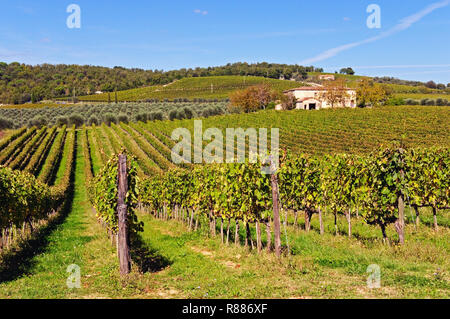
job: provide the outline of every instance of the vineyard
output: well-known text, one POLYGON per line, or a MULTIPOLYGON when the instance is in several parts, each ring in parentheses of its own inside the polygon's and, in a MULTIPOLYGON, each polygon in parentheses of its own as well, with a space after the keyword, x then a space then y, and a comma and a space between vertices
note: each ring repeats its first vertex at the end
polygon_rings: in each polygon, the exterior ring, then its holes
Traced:
MULTIPOLYGON (((117 91, 118 101, 143 101, 147 99, 171 100, 178 99, 224 99, 228 98, 230 93, 236 90, 259 84, 268 84, 276 90, 280 92, 289 89, 301 86, 304 84, 295 81, 279 80, 253 76, 219 76, 215 77, 185 78, 164 86, 154 86, 121 91, 117 91)), ((102 102, 107 102, 115 99, 115 93, 109 93, 79 97, 79 101, 102 102)))
MULTIPOLYGON (((310 84, 295 81, 279 80, 253 76, 217 76, 213 77, 185 78, 166 85, 160 85, 127 90, 117 92, 117 100, 121 102, 125 101, 129 102, 155 100, 163 101, 164 100, 171 101, 181 99, 181 100, 216 99, 222 100, 228 98, 233 91, 262 83, 270 85, 275 90, 279 92, 310 84)), ((383 85, 392 93, 394 98, 411 99, 419 100, 424 99, 443 99, 450 100, 448 93, 442 90, 430 89, 423 86, 414 86, 388 83, 383 85)), ((115 101, 116 97, 115 92, 106 93, 79 97, 79 101, 94 102, 108 102, 115 101)), ((356 88, 359 80, 367 77, 338 74, 334 74, 335 78, 343 78, 349 87, 356 88)), ((317 76, 321 73, 309 73, 310 76, 317 76)), ((67 98, 64 100, 71 100, 67 98)))
MULTIPOLYGON (((0 246, 6 257, 0 263, 0 296, 19 293, 8 266, 9 251, 67 214, 66 228, 78 218, 94 223, 99 221, 93 243, 85 246, 95 249, 105 263, 114 268, 115 253, 110 242, 117 233, 117 153, 128 154, 128 193, 125 201, 129 210, 129 227, 142 244, 151 245, 150 264, 142 259, 132 260, 141 270, 138 282, 125 289, 130 296, 143 296, 140 284, 153 285, 167 280, 176 292, 165 297, 238 296, 284 296, 303 294, 333 296, 343 283, 326 284, 330 292, 298 283, 329 276, 350 286, 342 295, 358 296, 349 281, 364 278, 367 266, 373 262, 393 271, 386 273, 385 284, 395 292, 380 291, 378 295, 445 296, 449 289, 448 258, 450 134, 450 113, 447 108, 410 106, 373 109, 277 112, 265 111, 252 114, 235 114, 203 118, 203 130, 214 127, 224 130, 229 127, 280 128, 281 165, 277 175, 261 175, 260 164, 173 165, 171 150, 176 142, 170 138, 174 128, 183 127, 194 133, 194 119, 90 123, 81 122, 79 127, 66 125, 23 128, 8 133, 0 142, 1 235, 0 246), (267 267, 279 270, 271 282, 275 290, 266 290, 263 283, 271 271, 267 267), (242 280, 239 293, 227 284, 237 273, 242 280), (279 196, 280 226, 274 217, 274 196, 279 196), (205 281, 208 285, 198 284, 192 277, 192 267, 198 266, 198 283, 205 281), (225 263, 224 278, 215 284, 212 280, 222 272, 220 263, 225 263), (292 293, 275 284, 279 280, 293 289, 292 293), (170 264, 173 270, 152 275, 170 264), (281 263, 277 262, 274 251, 283 255, 281 263), (418 253, 413 256, 407 252, 412 249, 418 253)), ((115 283, 100 289, 104 295, 121 296, 115 283)), ((87 292, 99 288, 99 282, 86 277, 92 287, 82 287, 87 292)), ((102 273, 102 265, 92 263, 90 273, 102 273)), ((158 292, 151 291, 146 296, 158 297, 158 292)), ((80 238, 85 236, 73 225, 80 238)), ((101 276, 111 280, 110 272, 101 276)), ((21 286, 29 279, 20 278, 21 286)))

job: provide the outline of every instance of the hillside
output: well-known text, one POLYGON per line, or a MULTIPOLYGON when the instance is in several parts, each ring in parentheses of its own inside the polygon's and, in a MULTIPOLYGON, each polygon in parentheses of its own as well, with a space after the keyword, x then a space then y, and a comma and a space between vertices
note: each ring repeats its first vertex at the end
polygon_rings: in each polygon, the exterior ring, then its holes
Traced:
MULTIPOLYGON (((159 85, 127 90, 122 91, 118 91, 118 101, 143 101, 151 99, 166 100, 171 101, 175 99, 226 99, 232 91, 254 85, 263 83, 267 83, 279 92, 308 84, 305 82, 272 79, 263 77, 247 76, 216 76, 214 77, 203 77, 185 78, 166 85, 159 85)), ((423 85, 416 86, 403 84, 382 83, 386 88, 395 98, 412 99, 435 99, 439 98, 448 99, 448 90, 441 90, 428 88, 423 85)), ((115 101, 115 92, 107 93, 79 97, 79 101, 100 102, 115 101)), ((334 74, 336 78, 342 78, 346 80, 348 86, 352 88, 356 88, 359 80, 368 77, 355 75, 334 74)), ((314 81, 318 75, 331 73, 308 72, 308 81, 314 81)))
MULTIPOLYGON (((118 91, 118 101, 140 101, 148 99, 170 100, 183 98, 190 99, 226 99, 232 91, 254 85, 259 84, 266 83, 279 92, 292 88, 304 85, 304 83, 300 82, 284 80, 279 80, 261 77, 249 76, 216 76, 212 77, 204 77, 186 78, 179 80, 167 85, 160 85, 122 91, 118 91)), ((93 95, 79 97, 80 101, 104 102, 108 101, 108 93, 93 95)), ((114 101, 114 93, 110 93, 110 100, 114 101)))
POLYGON ((106 92, 110 92, 155 85, 164 85, 183 78, 232 75, 253 76, 258 76, 277 79, 283 76, 287 79, 293 78, 297 79, 306 78, 307 72, 322 71, 313 67, 305 67, 297 65, 276 64, 263 62, 254 64, 242 63, 241 62, 219 66, 203 68, 185 68, 167 71, 159 70, 146 70, 135 68, 128 69, 123 67, 108 68, 108 67, 85 65, 53 65, 49 64, 35 65, 22 64, 15 62, 9 64, 0 62, 0 104, 20 104, 45 100, 61 97, 66 97, 88 95, 100 90, 106 92))

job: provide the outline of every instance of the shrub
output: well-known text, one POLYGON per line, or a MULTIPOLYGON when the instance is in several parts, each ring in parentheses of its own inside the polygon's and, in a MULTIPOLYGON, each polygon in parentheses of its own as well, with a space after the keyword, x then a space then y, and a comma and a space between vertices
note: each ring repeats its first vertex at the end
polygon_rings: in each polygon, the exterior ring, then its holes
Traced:
POLYGON ((117 124, 117 119, 115 115, 109 112, 108 112, 103 115, 104 122, 109 126, 111 125, 111 123, 117 124))
POLYGON ((293 93, 289 93, 287 94, 283 94, 282 98, 281 96, 282 108, 284 110, 292 110, 296 108, 296 104, 297 100, 293 93))
POLYGON ((137 122, 146 122, 147 118, 147 117, 146 113, 139 113, 135 115, 134 120, 137 122))
POLYGON ((246 113, 251 112, 259 110, 264 108, 272 101, 277 97, 277 93, 273 90, 268 85, 260 84, 262 85, 251 86, 246 89, 242 90, 238 90, 230 94, 231 103, 235 106, 240 106, 246 113))
POLYGON ((185 113, 185 118, 190 119, 192 119, 194 115, 192 110, 190 108, 186 107, 183 109, 184 115, 185 113))
POLYGON ((157 120, 162 121, 163 119, 163 113, 160 111, 156 112, 154 112, 152 118, 152 120, 157 120))
POLYGON ((142 118, 143 122, 146 122, 153 119, 150 117, 152 116, 151 112, 146 112, 142 113, 142 118))
POLYGON ((205 117, 213 116, 214 114, 214 110, 212 108, 209 107, 205 108, 202 112, 202 116, 205 117))
POLYGON ((445 100, 445 104, 444 101, 444 100, 440 98, 439 97, 436 101, 436 105, 439 106, 443 106, 447 104, 445 100))
POLYGON ((420 102, 420 104, 424 106, 424 105, 428 105, 427 104, 428 99, 424 98, 426 99, 422 99, 420 102))
POLYGON ((118 121, 120 122, 127 123, 129 122, 129 118, 127 114, 121 113, 118 116, 118 121))
POLYGON ((94 115, 91 115, 88 120, 88 124, 92 126, 93 124, 98 125, 100 124, 100 122, 98 118, 94 115))
POLYGON ((171 110, 169 113, 169 120, 174 121, 172 120, 178 119, 179 115, 179 112, 176 110, 171 110))
POLYGON ((37 115, 39 116, 36 116, 32 119, 30 121, 30 125, 28 126, 35 126, 39 128, 40 128, 47 125, 48 124, 48 120, 43 116, 41 115, 37 115))
POLYGON ((386 103, 388 105, 398 106, 399 105, 405 105, 405 102, 403 98, 396 97, 392 97, 388 99, 386 103))
POLYGON ((435 101, 436 100, 428 100, 426 104, 426 105, 430 106, 434 106, 436 104, 435 101))
POLYGON ((9 129, 10 129, 14 127, 14 123, 10 120, 3 117, 0 117, 0 130, 9 129))
POLYGON ((227 107, 227 111, 231 114, 238 114, 242 112, 242 108, 238 106, 234 106, 234 105, 230 103, 227 107))
POLYGON ((65 126, 63 125, 68 125, 68 117, 64 116, 60 116, 56 118, 56 125, 60 127, 65 126))
POLYGON ((81 127, 84 123, 84 118, 79 114, 72 114, 69 118, 69 124, 71 125, 75 125, 77 127, 81 127))

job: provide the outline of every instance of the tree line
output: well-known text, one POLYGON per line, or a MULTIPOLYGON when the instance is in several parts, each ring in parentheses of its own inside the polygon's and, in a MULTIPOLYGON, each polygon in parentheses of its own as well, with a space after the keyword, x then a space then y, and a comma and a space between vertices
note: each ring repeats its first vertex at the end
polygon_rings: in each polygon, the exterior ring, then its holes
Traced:
POLYGON ((162 70, 146 70, 134 68, 130 69, 119 67, 110 68, 106 67, 85 65, 69 65, 61 64, 57 65, 45 64, 32 66, 15 62, 8 64, 0 61, 0 104, 20 104, 61 97, 68 97, 93 94, 97 91, 110 92, 117 90, 124 90, 146 86, 167 84, 183 78, 190 77, 223 76, 227 75, 258 76, 277 79, 281 77, 288 79, 307 79, 307 72, 320 72, 324 70, 311 67, 307 67, 296 65, 261 63, 251 64, 239 62, 222 66, 201 68, 184 68, 177 70, 166 71, 162 70))

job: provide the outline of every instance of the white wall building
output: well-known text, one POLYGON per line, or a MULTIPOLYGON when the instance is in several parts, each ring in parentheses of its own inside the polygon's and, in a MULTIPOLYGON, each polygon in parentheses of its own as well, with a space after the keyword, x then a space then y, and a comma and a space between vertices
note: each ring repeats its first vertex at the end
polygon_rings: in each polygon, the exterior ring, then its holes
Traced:
MULTIPOLYGON (((329 108, 333 107, 328 102, 321 97, 322 93, 327 89, 324 87, 300 87, 283 92, 286 94, 293 94, 297 101, 296 104, 296 109, 311 110, 316 110, 329 108)), ((347 107, 356 108, 356 91, 352 89, 347 89, 348 98, 346 99, 345 103, 338 105, 333 106, 335 107, 347 107)), ((281 105, 277 105, 276 108, 278 110, 282 110, 281 105)))
POLYGON ((331 74, 326 74, 324 75, 319 75, 318 78, 320 80, 329 80, 333 81, 335 80, 335 76, 331 74))

